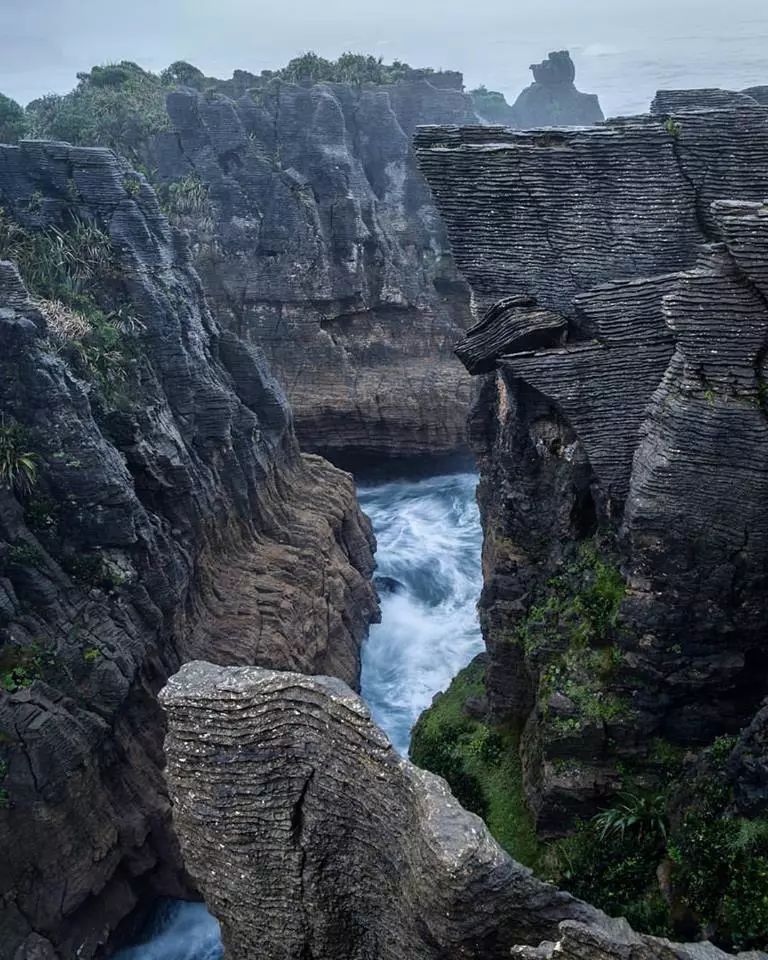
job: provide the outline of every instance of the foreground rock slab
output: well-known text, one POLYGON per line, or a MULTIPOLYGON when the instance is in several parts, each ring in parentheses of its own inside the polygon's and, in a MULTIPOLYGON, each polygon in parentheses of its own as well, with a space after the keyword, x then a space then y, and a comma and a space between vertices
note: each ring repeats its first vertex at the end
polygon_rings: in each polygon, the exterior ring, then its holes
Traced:
POLYGON ((688 947, 636 935, 625 922, 615 920, 535 877, 496 844, 479 818, 461 808, 442 780, 401 759, 372 721, 362 701, 341 681, 249 667, 227 668, 198 661, 185 665, 160 694, 169 719, 166 772, 174 806, 174 819, 188 868, 221 923, 228 960, 287 958, 508 958, 513 950, 529 958, 553 955, 648 958, 726 956, 706 943, 688 947))

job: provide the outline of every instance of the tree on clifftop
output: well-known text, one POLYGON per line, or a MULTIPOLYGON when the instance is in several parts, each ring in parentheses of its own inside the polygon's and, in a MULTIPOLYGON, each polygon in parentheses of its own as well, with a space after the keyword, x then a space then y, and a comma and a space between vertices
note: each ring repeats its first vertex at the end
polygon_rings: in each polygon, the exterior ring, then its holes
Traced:
POLYGON ((0 143, 15 143, 27 134, 27 125, 24 110, 16 101, 0 93, 0 143))

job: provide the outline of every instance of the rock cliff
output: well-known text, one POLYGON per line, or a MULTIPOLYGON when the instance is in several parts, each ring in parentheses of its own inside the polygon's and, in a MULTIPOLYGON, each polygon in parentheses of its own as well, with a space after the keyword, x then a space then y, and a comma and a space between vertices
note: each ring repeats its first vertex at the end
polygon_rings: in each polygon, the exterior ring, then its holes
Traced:
POLYGON ((535 877, 497 846, 479 818, 461 809, 442 780, 401 759, 373 723, 360 699, 340 681, 251 668, 226 668, 190 662, 173 678, 160 696, 170 719, 166 749, 175 823, 188 866, 221 924, 228 959, 313 957, 319 960, 350 958, 490 958, 563 956, 673 960, 726 957, 709 944, 684 945, 637 935, 624 921, 616 921, 535 877))
MULTIPOLYGON (((689 892, 695 862, 690 789, 681 802, 664 793, 700 753, 719 764, 768 692, 765 498, 768 493, 768 416, 764 383, 768 332, 768 109, 751 98, 706 90, 659 93, 652 114, 577 131, 518 133, 498 128, 433 128, 417 133, 417 153, 451 237, 457 262, 487 314, 458 347, 470 370, 485 375, 470 423, 481 472, 479 495, 485 533, 482 620, 489 657, 487 685, 491 718, 518 723, 525 796, 542 837, 557 836, 612 802, 617 792, 666 798, 660 813, 691 845, 666 865, 685 894, 667 889, 676 924, 729 937, 725 890, 737 874, 724 868, 710 902, 689 892)), ((707 808, 707 817, 763 816, 768 806, 762 783, 761 726, 728 762, 746 776, 743 788, 720 771, 708 781, 725 785, 707 808)), ((651 884, 665 845, 661 835, 649 861, 651 884)))
POLYGON ((173 131, 156 137, 148 161, 172 199, 188 184, 197 184, 203 195, 197 210, 183 212, 181 219, 195 238, 196 263, 219 324, 258 343, 288 393, 302 447, 347 462, 415 455, 448 454, 465 448, 465 421, 470 382, 451 350, 470 322, 469 291, 456 273, 444 231, 414 159, 409 140, 417 124, 436 122, 477 123, 470 98, 463 93, 460 75, 448 75, 452 83, 439 84, 439 75, 383 85, 330 83, 296 84, 273 80, 236 98, 184 89, 169 94, 167 104, 173 131))
POLYGON ((161 774, 163 721, 155 693, 184 660, 202 656, 219 663, 252 663, 332 674, 357 683, 359 645, 377 608, 371 581, 373 540, 368 523, 358 510, 351 478, 317 457, 299 454, 286 401, 257 346, 219 328, 209 311, 183 235, 169 226, 147 181, 109 151, 33 141, 0 149, 0 385, 0 770, 0 956, 90 958, 142 895, 190 892, 170 825, 168 798, 161 774))
MULTIPOLYGON (((29 107, 28 116, 38 135, 107 145, 139 161, 159 190, 170 219, 191 234, 194 262, 219 325, 259 345, 289 397, 302 447, 351 465, 395 457, 450 454, 466 449, 465 421, 471 383, 451 350, 471 322, 468 287, 456 272, 443 226, 414 159, 410 140, 417 125, 435 123, 478 124, 488 119, 489 103, 511 110, 501 94, 465 94, 461 73, 415 69, 347 53, 334 63, 307 53, 276 73, 236 71, 229 81, 207 78, 192 65, 178 62, 156 77, 127 62, 92 69, 69 96, 44 98, 29 107)), ((512 124, 584 122, 584 105, 596 99, 577 92, 572 82, 573 66, 567 54, 557 54, 535 71, 539 79, 521 98, 528 104, 512 124)))

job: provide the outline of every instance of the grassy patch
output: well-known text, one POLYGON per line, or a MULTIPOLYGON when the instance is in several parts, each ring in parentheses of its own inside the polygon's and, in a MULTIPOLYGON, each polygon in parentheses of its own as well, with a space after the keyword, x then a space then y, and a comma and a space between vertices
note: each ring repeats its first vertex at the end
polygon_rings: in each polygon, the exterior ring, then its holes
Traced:
POLYGON ((419 719, 413 733, 410 755, 414 763, 445 778, 462 805, 483 817, 492 835, 515 858, 526 865, 536 866, 540 848, 524 798, 518 734, 508 727, 495 727, 465 715, 463 708, 467 700, 484 695, 484 665, 476 660, 457 675, 449 688, 419 719))

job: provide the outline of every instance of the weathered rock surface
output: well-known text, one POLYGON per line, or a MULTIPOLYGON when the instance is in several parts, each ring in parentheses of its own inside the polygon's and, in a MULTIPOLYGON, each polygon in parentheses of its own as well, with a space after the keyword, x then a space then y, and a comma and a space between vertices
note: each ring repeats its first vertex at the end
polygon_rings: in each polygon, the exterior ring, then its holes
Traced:
POLYGON ((238 99, 181 88, 167 97, 173 132, 157 137, 149 161, 159 182, 171 187, 190 177, 204 185, 205 200, 181 218, 195 240, 195 262, 219 324, 259 344, 289 397, 302 447, 347 462, 423 454, 447 454, 464 448, 469 381, 451 348, 471 322, 468 289, 456 273, 443 228, 414 159, 409 138, 418 124, 433 122, 479 123, 459 74, 438 74, 387 85, 320 83, 302 86, 273 80, 265 89, 242 92, 238 99))
MULTIPOLYGON (((521 92, 511 109, 511 124, 522 129, 545 126, 589 125, 602 121, 604 118, 597 95, 579 92, 575 85, 575 68, 568 51, 551 52, 545 60, 530 67, 534 77, 534 83, 521 92)), ((505 117, 501 122, 509 122, 505 117)))
POLYGON ((367 709, 348 687, 337 680, 249 668, 224 668, 201 662, 186 664, 160 695, 170 721, 165 754, 175 822, 187 864, 221 925, 228 959, 313 957, 317 960, 352 958, 467 958, 550 957, 718 960, 727 956, 709 944, 684 945, 637 935, 624 921, 617 921, 534 877, 497 846, 479 818, 461 809, 443 781, 400 758, 370 719, 367 709))
MULTIPOLYGON (((448 229, 458 265, 486 309, 502 298, 532 298, 528 318, 533 329, 538 311, 567 319, 568 337, 564 345, 525 350, 504 332, 495 341, 482 324, 460 344, 460 354, 473 370, 497 369, 484 380, 469 424, 481 471, 480 501, 485 533, 482 621, 489 654, 488 689, 492 714, 526 723, 522 752, 528 798, 543 834, 560 834, 576 816, 589 815, 622 785, 621 766, 627 761, 653 775, 652 753, 659 742, 694 749, 747 725, 768 691, 766 576, 768 541, 764 504, 768 491, 768 421, 764 384, 768 323, 768 110, 742 95, 684 91, 659 94, 653 116, 623 119, 585 130, 518 133, 498 128, 428 128, 416 134, 418 156, 448 229), (582 649, 574 633, 573 613, 552 591, 552 583, 565 583, 583 545, 594 546, 620 568, 626 586, 614 618, 582 649), (611 656, 611 669, 600 668, 600 657, 611 656)), ((744 747, 745 805, 765 810, 762 761, 744 747)))
POLYGON ((0 857, 0 956, 9 958, 90 957, 143 894, 182 894, 190 890, 170 825, 169 804, 161 772, 163 721, 155 693, 186 658, 203 656, 220 663, 253 663, 338 675, 353 684, 358 680, 358 646, 377 607, 372 587, 372 535, 357 507, 351 478, 317 457, 299 455, 286 401, 258 348, 219 328, 209 312, 183 236, 169 226, 148 183, 106 150, 29 141, 18 148, 0 147, 0 207, 28 230, 92 222, 108 234, 115 260, 113 278, 127 307, 142 320, 135 363, 120 400, 108 403, 54 345, 44 307, 30 298, 13 263, 0 263, 0 402, 5 420, 20 425, 35 456, 39 474, 32 496, 16 497, 6 485, 0 491, 0 670, 14 692, 0 691, 0 857))

